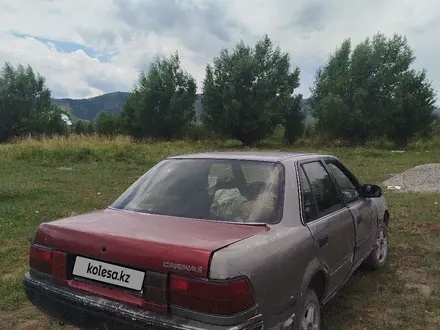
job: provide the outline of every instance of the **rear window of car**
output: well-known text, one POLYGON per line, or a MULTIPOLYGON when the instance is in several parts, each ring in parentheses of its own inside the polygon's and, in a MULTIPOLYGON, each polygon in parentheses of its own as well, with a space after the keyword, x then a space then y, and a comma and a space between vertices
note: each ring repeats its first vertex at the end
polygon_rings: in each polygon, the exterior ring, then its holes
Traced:
POLYGON ((270 167, 269 167, 265 164, 241 164, 240 166, 244 176, 247 183, 250 183, 258 181, 263 181, 268 180, 266 179, 270 177, 269 175, 270 167))
POLYGON ((149 171, 137 181, 113 203, 112 208, 177 217, 245 223, 277 223, 280 215, 280 193, 284 187, 284 166, 278 163, 257 161, 206 159, 169 159, 160 163, 149 171))

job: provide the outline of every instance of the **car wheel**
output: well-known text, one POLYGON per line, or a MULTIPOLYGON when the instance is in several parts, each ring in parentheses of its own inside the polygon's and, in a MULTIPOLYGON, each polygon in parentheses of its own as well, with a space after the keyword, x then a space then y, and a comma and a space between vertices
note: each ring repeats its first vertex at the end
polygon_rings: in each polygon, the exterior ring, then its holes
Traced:
POLYGON ((313 290, 309 289, 306 294, 302 305, 299 309, 299 313, 296 319, 296 325, 295 330, 319 330, 321 327, 321 315, 320 304, 315 292, 313 290))
POLYGON ((379 270, 384 266, 388 259, 388 238, 387 227, 383 224, 379 229, 377 234, 375 243, 374 247, 367 260, 366 264, 374 270, 379 270))

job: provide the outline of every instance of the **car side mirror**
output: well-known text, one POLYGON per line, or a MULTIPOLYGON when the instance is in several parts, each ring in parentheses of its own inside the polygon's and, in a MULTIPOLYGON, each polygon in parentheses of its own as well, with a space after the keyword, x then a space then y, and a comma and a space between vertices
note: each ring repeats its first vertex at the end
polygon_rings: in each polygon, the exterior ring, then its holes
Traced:
POLYGON ((382 190, 380 186, 372 184, 366 184, 362 185, 362 193, 363 197, 368 198, 378 198, 382 196, 382 190))

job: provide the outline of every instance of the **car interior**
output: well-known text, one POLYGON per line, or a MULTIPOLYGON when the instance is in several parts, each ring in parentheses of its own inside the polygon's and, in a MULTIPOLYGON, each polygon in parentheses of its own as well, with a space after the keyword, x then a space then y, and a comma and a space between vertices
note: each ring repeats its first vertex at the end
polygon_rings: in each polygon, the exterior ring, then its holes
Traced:
POLYGON ((237 162, 222 161, 218 163, 207 162, 202 164, 190 164, 180 165, 187 167, 182 171, 171 171, 160 180, 160 184, 156 183, 150 183, 149 187, 135 196, 129 206, 137 210, 149 213, 191 218, 225 221, 225 219, 215 217, 210 211, 216 191, 223 189, 238 189, 241 195, 250 201, 254 201, 262 192, 266 190, 278 196, 278 180, 274 180, 270 183, 261 180, 267 180, 267 174, 255 176, 257 180, 247 182, 243 168, 248 169, 237 162))

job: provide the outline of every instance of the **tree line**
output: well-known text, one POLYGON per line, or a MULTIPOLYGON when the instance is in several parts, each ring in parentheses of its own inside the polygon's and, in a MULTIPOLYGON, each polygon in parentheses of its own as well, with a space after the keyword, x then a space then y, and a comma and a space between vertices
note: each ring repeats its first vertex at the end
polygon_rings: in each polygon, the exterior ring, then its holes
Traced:
MULTIPOLYGON (((178 53, 157 57, 146 72, 141 72, 119 116, 101 113, 94 122, 76 121, 70 131, 78 133, 97 133, 109 135, 126 134, 136 139, 152 138, 169 140, 185 137, 190 132, 199 132, 203 135, 218 138, 233 138, 249 147, 270 136, 278 126, 283 126, 285 143, 292 143, 302 136, 306 128, 304 121, 303 96, 295 91, 300 86, 300 69, 292 65, 289 54, 274 46, 270 37, 266 35, 253 46, 246 45, 243 41, 238 42, 232 50, 224 49, 207 65, 202 88, 202 111, 200 123, 195 122, 195 103, 197 95, 196 79, 181 66, 178 53)), ((362 144, 373 139, 386 139, 405 146, 413 137, 430 137, 436 124, 435 107, 437 95, 427 78, 426 70, 418 71, 412 68, 415 56, 405 36, 395 34, 389 39, 380 32, 353 46, 350 39, 344 40, 317 71, 311 91, 311 113, 316 120, 307 130, 322 139, 331 140, 337 139, 352 144, 362 144)), ((49 91, 42 76, 35 74, 30 66, 14 68, 7 62, 0 75, 0 141, 29 134, 67 134, 69 130, 61 117, 63 110, 51 104, 49 91)))

